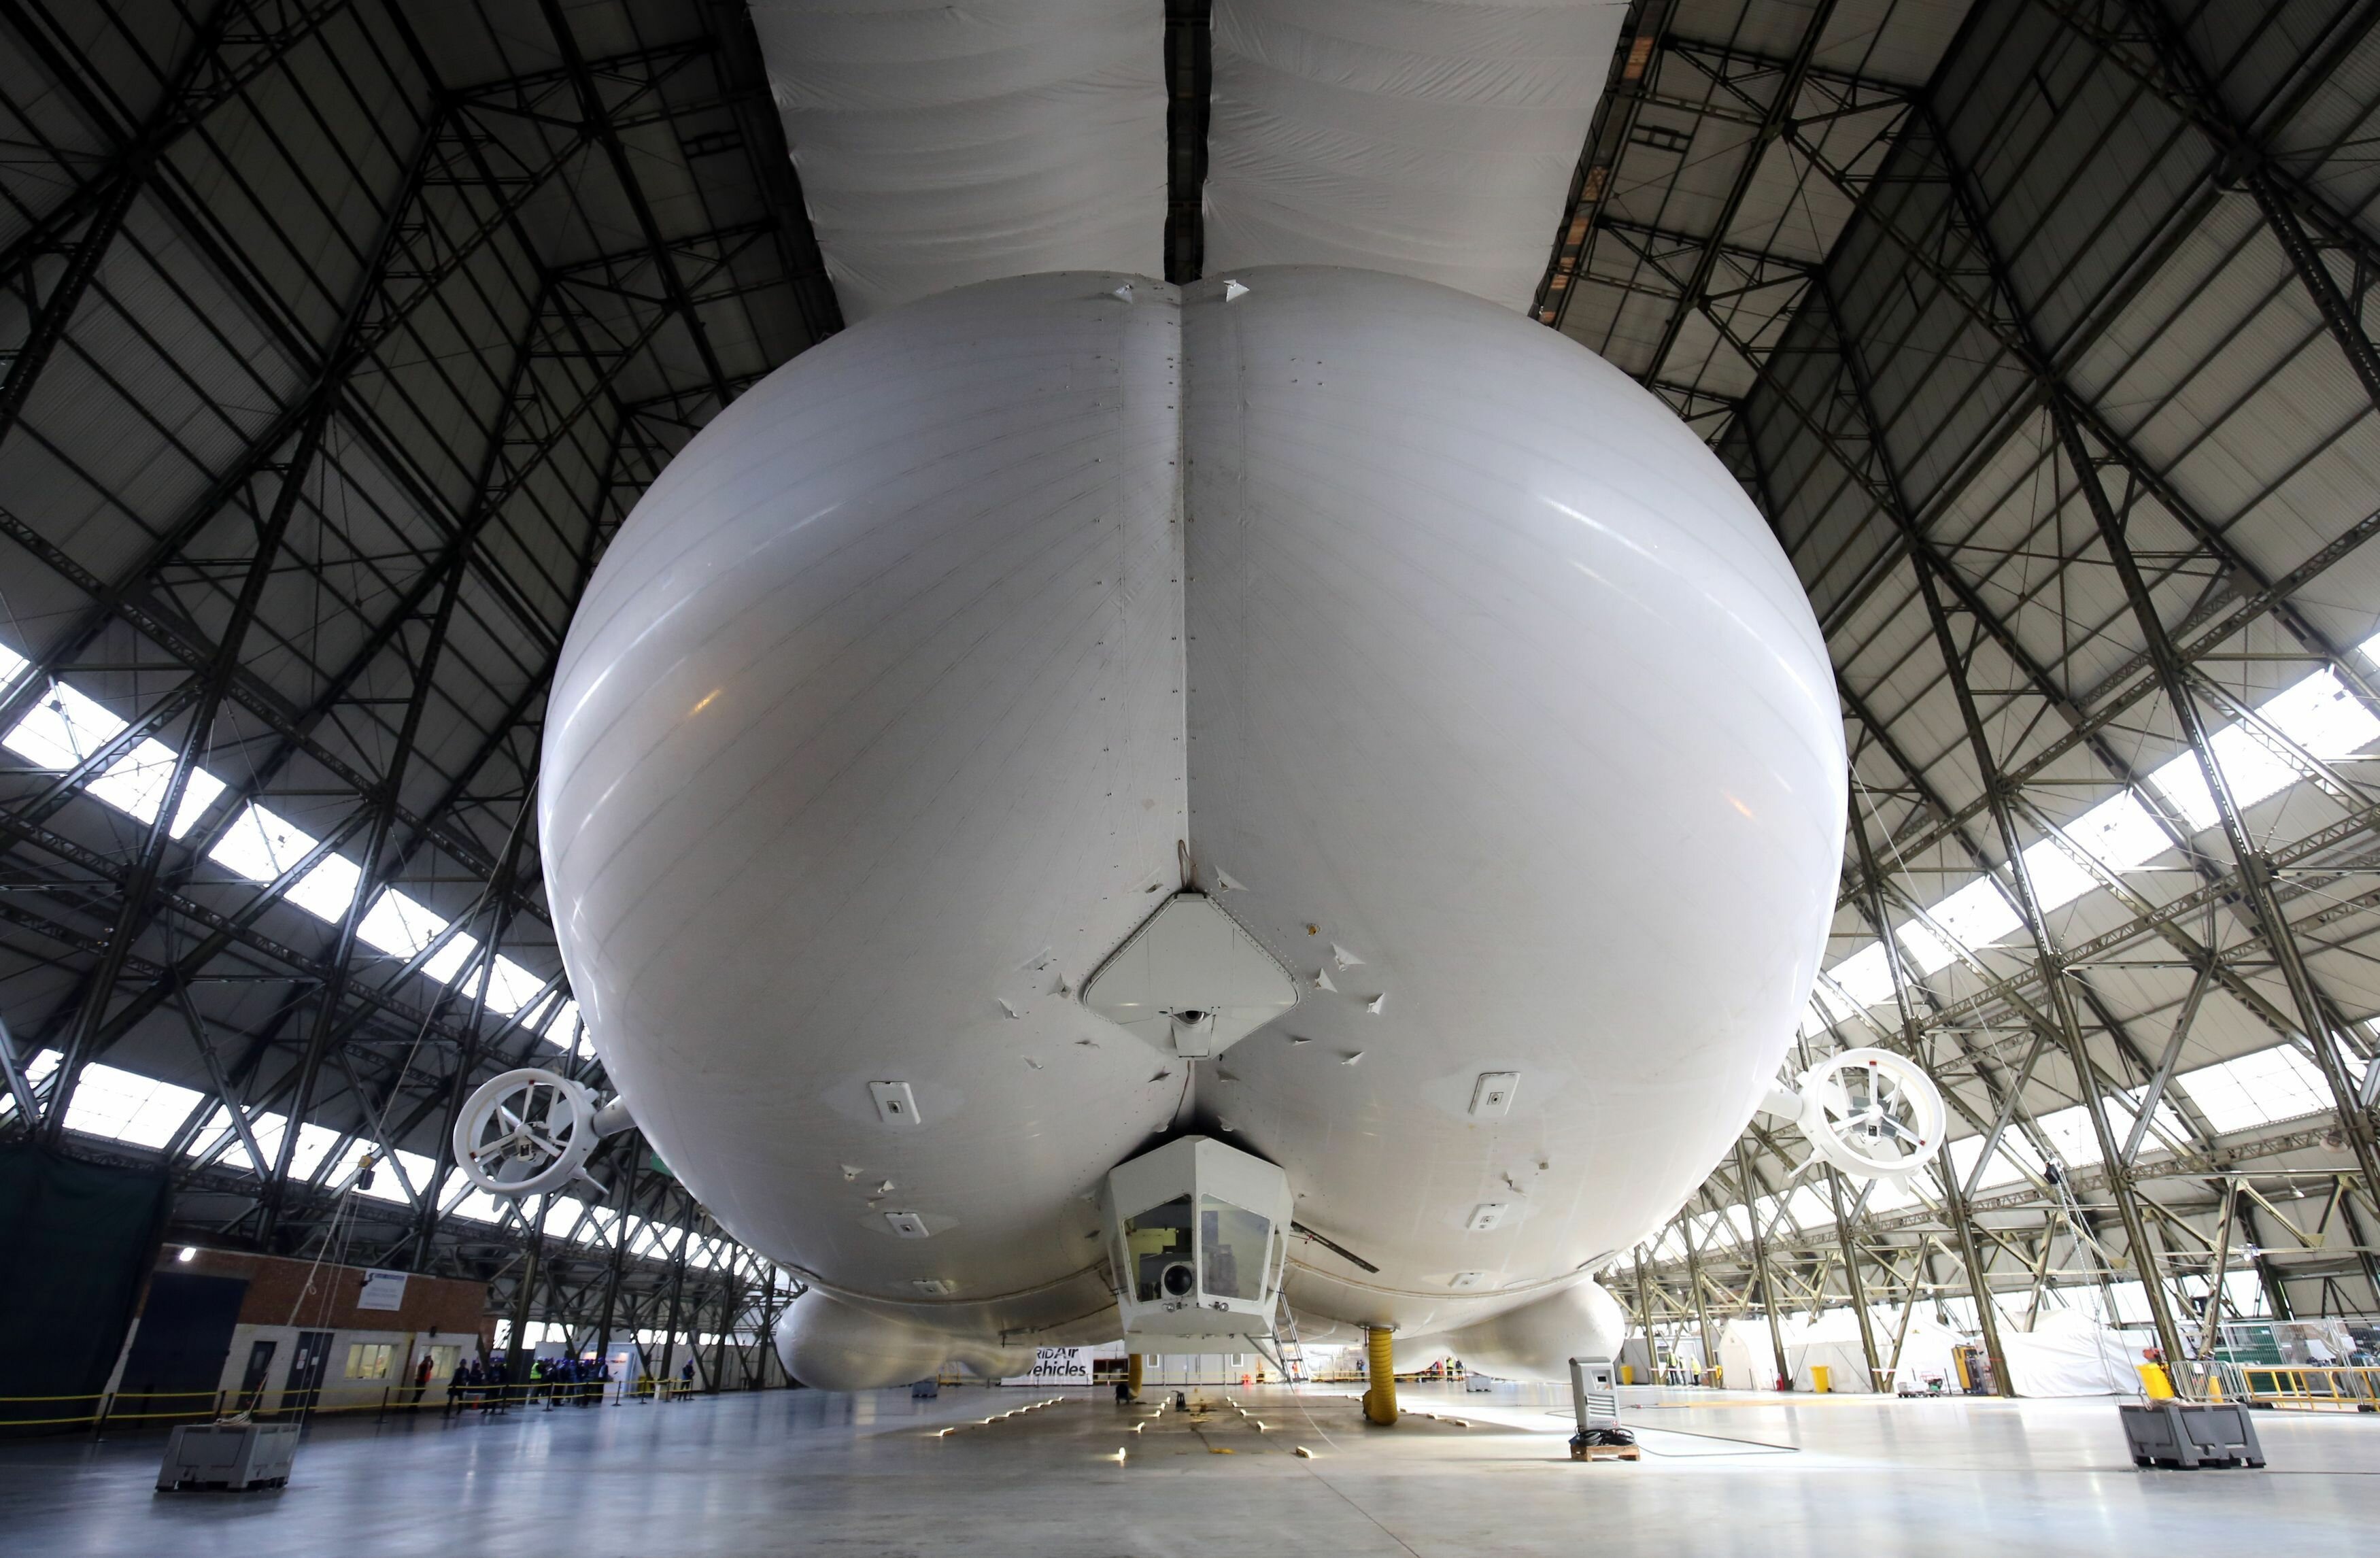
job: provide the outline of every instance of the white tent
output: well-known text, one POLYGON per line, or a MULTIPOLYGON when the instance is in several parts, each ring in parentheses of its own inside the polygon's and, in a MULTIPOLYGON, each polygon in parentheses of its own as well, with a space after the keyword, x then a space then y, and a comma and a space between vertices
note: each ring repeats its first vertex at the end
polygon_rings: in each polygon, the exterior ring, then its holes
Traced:
MULTIPOLYGON (((1787 1354, 1796 1391, 1811 1391, 1815 1389, 1815 1369, 1828 1369, 1831 1392, 1864 1392, 1872 1388, 1855 1312, 1846 1308, 1826 1311, 1804 1327, 1798 1340, 1788 1342, 1787 1354)), ((1879 1322, 1876 1338, 1879 1365, 1888 1356, 1890 1331, 1879 1322)))
MULTIPOLYGON (((1815 1390, 1815 1368, 1823 1367, 1828 1370, 1831 1393, 1866 1393, 1873 1390, 1856 1314, 1846 1307, 1827 1311, 1814 1321, 1798 1322, 1786 1327, 1787 1356, 1797 1392, 1815 1390)), ((1900 1387, 1924 1392, 1929 1376, 1942 1380, 1947 1389, 1958 1388, 1952 1352, 1961 1338, 1923 1311, 1910 1317, 1904 1332, 1899 1314, 1871 1308, 1870 1320, 1879 1368, 1892 1374, 1892 1382, 1900 1387), (1901 1343, 1897 1371, 1893 1368, 1895 1337, 1901 1343)), ((1746 1370, 1757 1369, 1769 1357, 1764 1323, 1758 1326, 1757 1345, 1746 1347, 1746 1370)))
POLYGON ((2077 1310, 2063 1310, 2043 1317, 2030 1333, 2003 1329, 2001 1342, 2014 1392, 2021 1396, 2069 1396, 2141 1394, 2142 1387, 2136 1366, 2142 1361, 2138 1346, 2092 1316, 2077 1310))
POLYGON ((1927 1393, 1937 1378, 1945 1392, 1955 1393, 1961 1388, 1954 1351, 1966 1338, 1936 1318, 1928 1306, 1908 1316, 1905 1330, 1900 1315, 1876 1312, 1878 1349, 1888 1366, 1892 1364, 1894 1337, 1900 1336, 1899 1360, 1891 1382, 1896 1391, 1927 1393))
MULTIPOLYGON (((1780 1372, 1767 1320, 1762 1317, 1739 1317, 1725 1321, 1718 1341, 1718 1359, 1721 1370, 1720 1384, 1728 1390, 1774 1391, 1780 1372)), ((1794 1356, 1796 1343, 1807 1328, 1807 1321, 1798 1316, 1780 1317, 1779 1324, 1789 1360, 1794 1356)))
MULTIPOLYGON (((1870 1393, 1872 1388, 1864 1352, 1855 1335, 1806 1343, 1788 1349, 1794 1372, 1794 1390, 1814 1393, 1817 1388, 1817 1370, 1825 1369, 1828 1378, 1827 1389, 1833 1394, 1870 1393)), ((1883 1364, 1879 1348, 1879 1368, 1883 1364)))

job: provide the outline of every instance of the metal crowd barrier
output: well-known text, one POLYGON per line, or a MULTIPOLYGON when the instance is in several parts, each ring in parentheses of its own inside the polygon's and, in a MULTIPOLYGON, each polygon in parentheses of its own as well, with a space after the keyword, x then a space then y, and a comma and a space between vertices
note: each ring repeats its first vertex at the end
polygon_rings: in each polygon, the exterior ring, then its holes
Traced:
POLYGON ((2225 1398, 2249 1401, 2263 1406, 2305 1410, 2380 1412, 2380 1368, 2369 1367, 2305 1365, 2252 1365, 2224 1363, 2219 1367, 2225 1398))
MULTIPOLYGON (((343 1392, 338 1384, 257 1393, 235 1391, 122 1392, 46 1395, 0 1395, 0 1429, 88 1429, 95 1435, 110 1426, 214 1420, 235 1411, 248 1411, 263 1419, 372 1412, 381 1419, 392 1413, 503 1411, 518 1405, 593 1406, 625 1398, 631 1387, 622 1382, 532 1382, 460 1387, 450 1394, 442 1380, 424 1386, 395 1382, 381 1388, 369 1399, 322 1400, 325 1394, 343 1392)), ((665 1400, 694 1393, 672 1379, 662 1394, 665 1400)))

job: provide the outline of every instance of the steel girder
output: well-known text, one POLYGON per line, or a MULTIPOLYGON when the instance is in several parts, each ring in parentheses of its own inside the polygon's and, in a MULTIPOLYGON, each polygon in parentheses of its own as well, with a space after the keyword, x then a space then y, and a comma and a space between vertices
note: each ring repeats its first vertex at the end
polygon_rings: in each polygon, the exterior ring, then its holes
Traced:
MULTIPOLYGON (((793 351, 841 326, 740 5, 618 16, 494 0, 426 50, 399 0, 224 0, 194 23, 103 12, 98 29, 61 26, 43 0, 6 0, 0 105, 27 133, 0 208, 17 218, 0 257, 0 451, 94 496, 132 545, 94 548, 37 505, 0 504, 0 535, 26 557, 46 600, 30 671, 0 698, 0 729, 14 725, 60 679, 136 705, 126 726, 60 774, 13 774, 0 794, 0 955, 15 1033, 0 1033, 12 1131, 35 1124, 84 1155, 167 1161, 182 1190, 181 1232, 487 1276, 507 1298, 524 1246, 552 1273, 601 1262, 613 1303, 634 1311, 672 1264, 610 1248, 454 1219, 445 1128, 477 1077, 540 1052, 528 1023, 562 987, 558 973, 518 1011, 489 1004, 497 954, 550 959, 528 808, 542 702, 570 606, 629 505, 693 430, 793 351), (198 1082, 200 1102, 157 1153, 68 1131, 78 1076, 128 1045, 134 1065, 198 1082), (61 396, 108 405, 194 478, 151 490, 59 440, 61 396), (295 810, 317 842, 268 883, 225 882, 208 858, 253 799, 295 810), (414 956, 392 960, 358 944, 355 931, 377 884, 472 900, 414 956), (150 738, 174 751, 166 799, 128 841, 83 788, 150 738), (116 370, 123 341, 145 352, 174 392, 231 374, 201 441, 150 416, 146 386, 116 370), (362 862, 354 901, 327 929, 286 907, 289 891, 335 851, 362 862), (195 828, 175 837, 176 799, 203 764, 228 782, 195 828), (361 1147, 403 1192, 376 1205, 334 1170, 361 1147), (418 984, 421 969, 467 933, 475 945, 450 983, 418 984), (328 1126, 334 1146, 299 1174, 297 1121, 328 1126), (653 167, 683 168, 666 215, 640 185, 653 167), (38 1083, 22 1064, 45 1045, 65 1053, 38 1083), (431 1160, 427 1185, 394 1156, 402 1146, 431 1160), (591 55, 581 35, 638 43, 591 55)), ((674 1178, 639 1169, 613 1199, 678 1229, 709 1226, 674 1178)), ((780 1286, 732 1247, 723 1257, 764 1328, 780 1286)), ((642 1162, 635 1137, 612 1144, 598 1168, 642 1162)), ((577 1049, 552 1061, 601 1085, 600 1067, 577 1049)), ((742 1302, 705 1276, 702 1304, 742 1302)))
MULTIPOLYGON (((2181 1342, 2158 1271, 2232 1255, 2270 1187, 2308 1173, 2291 1154, 2330 1144, 2348 1158, 2326 1246, 2371 1284, 2362 1303, 2380 1305, 2380 1275, 2358 1230, 2339 1247, 2339 1223, 2370 1213, 2369 1109, 2347 1075, 2369 1047, 2305 962, 2336 926, 2367 927, 2380 895, 2353 890, 2377 815, 2358 781, 2291 745, 2211 675, 2241 634, 2269 621, 2370 708, 2372 676, 2300 606, 2310 585, 2354 555, 2380 525, 2366 514, 2286 570, 2258 566, 2227 518, 2206 517, 2078 385, 2076 371, 2122 310, 2235 189, 2249 196, 2346 362, 2362 379, 2372 243, 2354 215, 2319 197, 2267 140, 2363 44, 2374 7, 2348 5, 2326 16, 2247 129, 2230 116, 2169 13, 2143 1, 2038 0, 2070 30, 2050 47, 2096 48, 2212 147, 2160 219, 2132 223, 2139 240, 2103 298, 2048 346, 1991 244, 1992 224, 1924 91, 1871 82, 1845 102, 1896 115, 1888 158, 1850 166, 1790 116, 1769 130, 1775 143, 1854 207, 1839 255, 1858 242, 1899 254, 1913 298, 1957 310, 1985 366, 2014 383, 1989 423, 1935 464, 1927 497, 1912 503, 1888 479, 1897 420, 1863 405, 1856 360, 1874 311, 1846 323, 1822 270, 1714 228, 1629 241, 1606 210, 1634 114, 1654 102, 1657 67, 1694 8, 1664 6, 1658 29, 1631 20, 1536 308, 1551 324, 1594 285, 1661 296, 1697 314, 1753 382, 1717 436, 1775 524, 1827 481, 1859 497, 1888 541, 1821 614, 1831 636, 1872 631, 1880 590, 1933 608, 1939 688, 1955 701, 1974 651, 1938 629, 1963 616, 2019 687, 1976 691, 1965 746, 1987 724, 1985 781, 1967 798, 1948 797, 1851 684, 1841 688, 1861 752, 1886 757, 1892 772, 1872 797, 1854 768, 1854 809, 1870 809, 1883 841, 1846 864, 1843 902, 1885 945, 1904 1021, 1855 1036, 1909 1050, 1939 1077, 1985 1144, 1947 1202, 1882 1218, 1842 1208, 1824 1233, 1851 1291, 1874 1242, 1920 1238, 1919 1265, 1934 1259, 1929 1227, 1961 1242, 1971 1280, 2044 1285, 2113 1277, 2097 1221, 2112 1213, 2152 1290, 2168 1355, 2181 1342), (2091 527, 2058 566, 2131 566, 2122 616, 2144 646, 2080 689, 2031 651, 2021 612, 2050 608, 1985 598, 2001 585, 1962 565, 1988 554, 1940 533, 1943 518, 1978 475, 2037 432, 2036 469, 2064 469, 2091 527), (2196 882, 2154 898, 2065 846, 2131 917, 2058 944, 2021 880, 2027 830, 2049 839, 2076 756, 2135 794, 2180 844, 2196 882), (2214 858, 2110 740, 2167 712, 2189 753, 2207 754, 2203 700, 2254 735, 2341 813, 2296 836, 2250 845, 2236 803, 2220 808, 2225 858, 2214 858), (2338 1122, 2222 1142, 2173 1080, 2203 1001, 2216 990, 2321 1063, 2338 1122), (1966 991, 1944 996, 1901 969, 1892 927, 1941 895, 1907 869, 1946 846, 2022 904, 2034 955, 2022 968, 1965 955, 1966 991), (2192 975, 2169 1034, 2141 1044, 2092 985, 2091 968, 2164 941, 2192 975), (2024 1105, 2042 1056, 2066 1054, 2104 1162, 2079 1171, 2059 1162, 2024 1105), (1724 289, 1694 286, 1701 259, 1715 253, 1797 316, 1789 341, 1771 324, 1738 327, 1724 289), (2061 1174, 2011 1194, 1977 1191, 2002 1135, 2015 1130, 2061 1174), (2188 554, 2138 553, 2123 521, 2139 503, 2153 504, 2190 538, 2188 554), (1802 445, 1783 509, 1768 486, 1770 446, 1802 445), (2143 1162, 2158 1104, 2178 1107, 2187 1132, 2143 1162), (1634 271, 1603 275, 1588 260, 1597 242, 1624 246, 1634 271), (2220 583, 2162 611, 2148 597, 2204 577, 2220 583), (1830 390, 1812 396, 1814 352, 1834 363, 1830 390), (2094 1029, 2117 1050, 2112 1070, 2082 1044, 2094 1029), (2277 970, 2287 993, 2277 1005, 2251 977, 2277 970), (1980 1086, 1991 1102, 1969 1112, 1959 1094, 1980 1086), (1988 814, 1997 848, 1970 831, 1988 814), (2071 1244, 2082 1267, 2051 1259, 2071 1244)), ((1702 1302, 1715 1257, 1684 1222, 1682 1285, 1702 1302)), ((2255 1248, 2247 1257, 2283 1305, 2287 1272, 2321 1267, 2255 1248)), ((1754 89, 1727 92, 1737 123, 1756 128, 1778 101, 1754 89)), ((1672 364, 1660 391, 1681 408, 1711 393, 1672 364)), ((2017 47, 2014 31, 1991 43, 1972 19, 1959 47, 2017 47)), ((1714 1210, 1738 1197, 1716 1178, 1696 1201, 1714 1210)), ((1766 60, 1772 81, 1793 61, 1766 60)), ((1746 1258, 1775 1267, 1775 1247, 1746 1258)))

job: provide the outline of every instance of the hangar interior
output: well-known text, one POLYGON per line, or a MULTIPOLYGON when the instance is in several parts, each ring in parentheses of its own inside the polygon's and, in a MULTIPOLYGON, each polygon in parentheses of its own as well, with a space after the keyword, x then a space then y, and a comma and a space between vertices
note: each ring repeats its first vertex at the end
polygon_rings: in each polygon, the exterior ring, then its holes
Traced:
MULTIPOLYGON (((775 1402, 831 1479, 936 1475, 909 1442, 872 1469, 859 1439, 933 1406, 772 1394, 660 1410, 664 1401, 790 1387, 771 1333, 800 1282, 720 1227, 634 1130, 605 1139, 580 1190, 512 1204, 462 1176, 449 1138, 473 1088, 524 1065, 602 1083, 561 962, 533 811, 547 696, 575 605, 613 534, 674 454, 753 383, 836 333, 886 272, 830 263, 812 216, 849 209, 852 186, 806 195, 798 97, 738 0, 0 0, 0 1144, 24 1148, 12 1196, 115 1198, 0 1251, 20 1340, 7 1417, 116 1450, 0 1449, 0 1484, 75 1473, 93 1499, 135 1499, 161 1423, 233 1405, 319 1412, 360 1478, 402 1393, 498 1351, 606 1358, 641 1427, 539 1429, 590 1467, 736 1463, 775 1402), (136 1385, 118 1328, 99 1361, 44 1345, 72 1306, 131 1312, 132 1293, 58 1279, 65 1242, 108 1220, 149 1241, 135 1286, 237 1278, 257 1295, 232 1343, 136 1385), (379 1318, 331 1294, 326 1271, 414 1284, 379 1318)), ((2266 1432, 2310 1467, 2366 1470, 2380 1377, 2380 419, 2377 4, 2318 0, 1630 0, 1526 311, 1659 395, 1742 482, 1788 555, 1825 632, 1852 766, 1838 911, 1788 1074, 1841 1047, 1880 1047, 1918 1062, 1949 1105, 1948 1153, 1905 1184, 1840 1176, 1787 1125, 1759 1118, 1672 1219, 1602 1272, 1628 1316, 1631 1384, 1739 1404, 1744 1440, 1877 1455, 1865 1410, 1934 1411, 1925 1453, 2015 1473, 2108 1456, 2067 1406, 1991 1417, 2002 1398, 2133 1393, 2145 1349, 2184 1390, 2346 1408, 2266 1432)), ((1435 1418, 1355 1478, 1358 1526, 1317 1540, 1390 1552, 1489 1528, 1490 1455, 1435 1418)), ((1166 0, 1169 280, 1198 276, 1212 50, 1234 0, 1166 0)), ((2296 1504, 2261 1491, 2191 1507, 2107 1494, 2104 1518, 2318 1540, 2366 1497, 2339 1484, 2296 1504)), ((1014 1504, 990 1476, 974 1493, 1044 1552, 1092 1535, 1014 1504)), ((1096 1503, 1089 1430, 1023 1453, 1096 1503)), ((2034 1530, 1977 1494, 1970 1529, 2058 1543, 2083 1528, 2034 1530)), ((1534 1486, 1513 1507, 1556 1533, 1589 1506, 1534 1486)), ((1279 1479, 1253 1483, 1250 1528, 1304 1520, 1279 1479)), ((809 1486, 770 1517, 851 1519, 840 1495, 809 1486)), ((454 1464, 426 1462, 411 1498, 458 1497, 454 1464)), ((1631 1487, 1609 1507, 1660 1521, 1676 1508, 1631 1487)), ((1782 1476, 1723 1451, 1694 1473, 1782 1476)), ((156 1531, 93 1526, 93 1552, 156 1531)))

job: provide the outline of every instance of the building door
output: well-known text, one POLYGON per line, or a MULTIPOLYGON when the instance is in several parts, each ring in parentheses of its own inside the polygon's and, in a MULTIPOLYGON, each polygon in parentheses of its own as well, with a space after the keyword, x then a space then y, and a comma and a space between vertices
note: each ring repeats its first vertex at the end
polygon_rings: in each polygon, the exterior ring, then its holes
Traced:
POLYGON ((281 1410, 308 1410, 317 1404, 335 1334, 327 1331, 300 1331, 281 1401, 281 1410))
POLYGON ((277 1347, 277 1341, 261 1339, 253 1342, 239 1390, 237 1410, 251 1411, 260 1406, 268 1382, 271 1365, 277 1347))
POLYGON ((212 1416, 248 1283, 246 1279, 163 1272, 153 1272, 111 1415, 140 1422, 162 1422, 178 1418, 212 1416))

